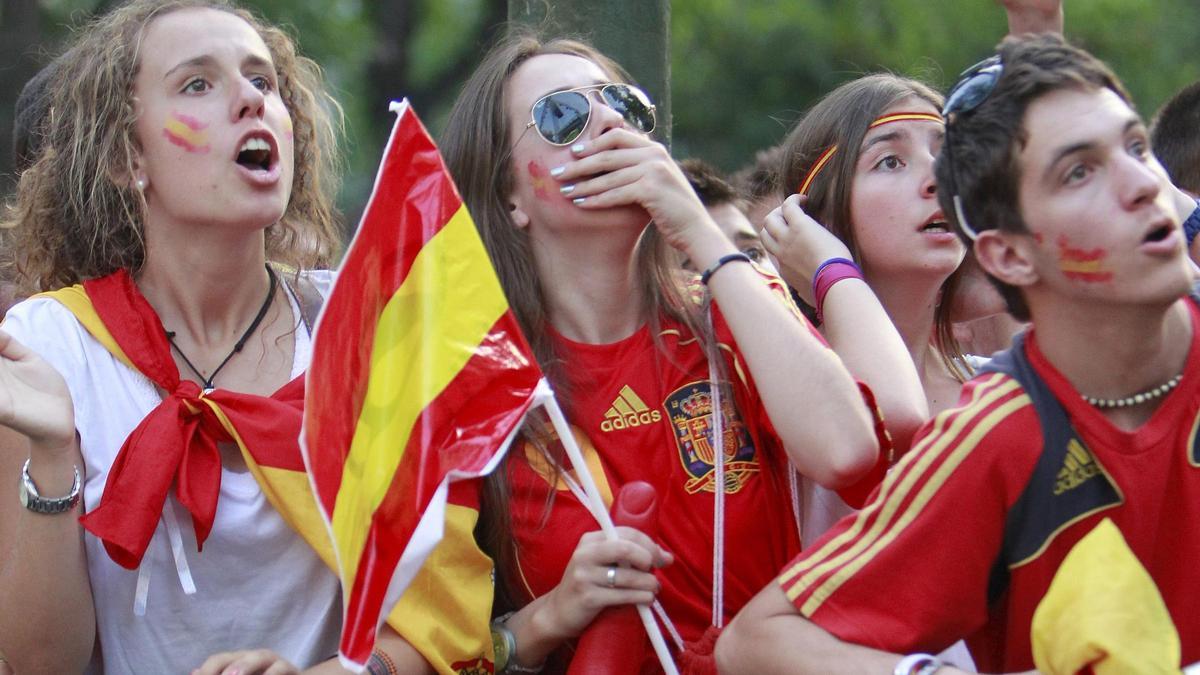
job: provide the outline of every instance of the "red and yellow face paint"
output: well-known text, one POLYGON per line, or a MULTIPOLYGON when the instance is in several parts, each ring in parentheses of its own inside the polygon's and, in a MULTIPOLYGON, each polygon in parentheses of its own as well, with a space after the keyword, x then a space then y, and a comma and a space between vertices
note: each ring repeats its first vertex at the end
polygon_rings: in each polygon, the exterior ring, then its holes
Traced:
POLYGON ((527 170, 532 182, 535 196, 543 200, 549 200, 560 193, 555 181, 549 175, 549 173, 545 166, 535 160, 529 162, 527 166, 527 170))
POLYGON ((1068 279, 1090 283, 1111 282, 1114 273, 1105 265, 1108 254, 1104 248, 1098 248, 1089 250, 1071 247, 1069 242, 1064 236, 1060 236, 1056 241, 1058 248, 1058 260, 1059 268, 1068 279))
POLYGON ((285 137, 289 140, 293 140, 294 136, 294 129, 293 122, 290 116, 287 116, 284 121, 284 133, 285 137))
POLYGON ((208 125, 193 117, 174 111, 164 124, 163 132, 168 141, 190 153, 205 154, 211 150, 208 140, 208 135, 205 130, 208 125))

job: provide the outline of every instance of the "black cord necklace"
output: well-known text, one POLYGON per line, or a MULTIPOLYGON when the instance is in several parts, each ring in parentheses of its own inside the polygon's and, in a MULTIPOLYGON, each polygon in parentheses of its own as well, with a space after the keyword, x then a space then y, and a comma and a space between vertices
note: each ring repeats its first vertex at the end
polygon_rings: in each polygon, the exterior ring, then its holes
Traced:
POLYGON ((172 331, 164 332, 171 346, 181 358, 188 367, 201 381, 203 385, 203 392, 207 394, 216 388, 213 383, 217 375, 233 356, 241 351, 246 343, 263 321, 270 306, 277 287, 277 279, 269 264, 266 268, 269 280, 269 291, 257 314, 249 326, 235 344, 233 348, 213 371, 211 376, 205 377, 187 357, 174 341, 176 333, 172 331))

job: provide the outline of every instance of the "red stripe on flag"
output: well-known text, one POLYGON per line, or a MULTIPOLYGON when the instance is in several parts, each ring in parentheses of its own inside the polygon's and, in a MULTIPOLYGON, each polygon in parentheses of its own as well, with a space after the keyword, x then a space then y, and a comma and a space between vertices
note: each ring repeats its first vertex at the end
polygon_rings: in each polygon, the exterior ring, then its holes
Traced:
POLYGON ((428 405, 414 423, 402 460, 391 482, 386 496, 372 517, 371 525, 347 602, 343 628, 342 654, 357 662, 366 662, 375 639, 376 621, 383 609, 384 596, 397 566, 436 489, 451 470, 480 473, 515 426, 519 424, 531 403, 530 395, 538 380, 539 372, 528 367, 528 349, 510 310, 495 323, 479 348, 441 394, 428 405), (497 361, 509 363, 511 367, 497 370, 497 361))

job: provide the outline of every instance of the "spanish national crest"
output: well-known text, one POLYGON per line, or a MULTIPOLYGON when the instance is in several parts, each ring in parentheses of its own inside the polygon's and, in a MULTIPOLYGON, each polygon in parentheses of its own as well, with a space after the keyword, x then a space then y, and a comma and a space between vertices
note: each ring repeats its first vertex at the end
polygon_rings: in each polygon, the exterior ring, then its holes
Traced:
MULTIPOLYGON (((715 492, 715 453, 712 441, 712 400, 710 383, 706 380, 689 383, 673 391, 663 403, 669 415, 683 466, 691 477, 684 487, 690 495, 700 491, 715 492)), ((725 469, 725 491, 729 494, 738 493, 759 468, 754 446, 747 431, 734 406, 732 389, 727 385, 722 383, 721 396, 723 415, 723 450, 725 469)))

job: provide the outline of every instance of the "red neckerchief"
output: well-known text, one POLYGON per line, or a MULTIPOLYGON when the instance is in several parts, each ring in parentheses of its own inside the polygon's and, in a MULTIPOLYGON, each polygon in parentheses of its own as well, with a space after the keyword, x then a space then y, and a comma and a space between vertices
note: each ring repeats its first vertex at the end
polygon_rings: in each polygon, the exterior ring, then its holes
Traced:
POLYGON ((99 505, 80 519, 84 527, 102 541, 110 557, 124 568, 137 569, 152 537, 172 483, 179 503, 191 513, 199 550, 212 528, 220 487, 222 465, 217 443, 239 441, 253 457, 267 459, 271 465, 303 465, 298 445, 304 396, 304 377, 296 378, 269 397, 217 390, 203 396, 197 383, 180 379, 160 319, 124 270, 82 284, 96 311, 115 340, 139 371, 166 393, 165 399, 140 422, 123 444, 113 464, 99 505))

